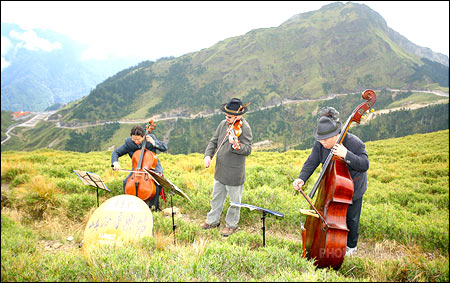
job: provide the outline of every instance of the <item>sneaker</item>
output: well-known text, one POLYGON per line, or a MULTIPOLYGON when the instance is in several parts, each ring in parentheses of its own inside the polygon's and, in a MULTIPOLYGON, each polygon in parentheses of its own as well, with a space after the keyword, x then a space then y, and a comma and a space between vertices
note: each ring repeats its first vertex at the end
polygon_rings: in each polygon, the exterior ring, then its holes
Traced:
POLYGON ((220 226, 220 223, 214 224, 207 224, 206 221, 202 224, 201 223, 201 228, 207 230, 207 229, 216 228, 220 226))
POLYGON ((234 229, 230 227, 225 227, 221 232, 221 234, 225 237, 227 237, 232 234, 238 229, 236 228, 234 229))
POLYGON ((352 256, 354 252, 355 253, 357 251, 357 247, 351 248, 347 246, 346 249, 346 254, 344 255, 351 256, 352 256))

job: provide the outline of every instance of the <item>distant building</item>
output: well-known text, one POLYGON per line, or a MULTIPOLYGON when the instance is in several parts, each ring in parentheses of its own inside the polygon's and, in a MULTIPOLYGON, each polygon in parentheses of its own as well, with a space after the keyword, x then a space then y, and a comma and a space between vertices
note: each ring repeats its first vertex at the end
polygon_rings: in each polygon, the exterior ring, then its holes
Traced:
POLYGON ((13 118, 17 118, 21 117, 30 113, 29 111, 24 112, 22 111, 18 111, 13 113, 12 112, 13 118))

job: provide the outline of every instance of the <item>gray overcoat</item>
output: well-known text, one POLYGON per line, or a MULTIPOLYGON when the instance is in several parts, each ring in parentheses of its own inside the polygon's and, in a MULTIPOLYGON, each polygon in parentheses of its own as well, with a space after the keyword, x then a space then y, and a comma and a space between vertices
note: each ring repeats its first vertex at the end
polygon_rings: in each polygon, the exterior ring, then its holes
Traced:
MULTIPOLYGON (((241 128, 242 132, 238 138, 241 144, 241 147, 238 151, 233 149, 227 138, 223 141, 223 144, 216 156, 216 161, 214 178, 225 185, 236 186, 243 185, 246 179, 245 174, 245 167, 246 157, 251 154, 252 148, 252 131, 247 121, 243 118, 241 118, 243 123, 241 128)), ((228 127, 226 120, 223 120, 218 126, 213 136, 208 143, 204 156, 209 156, 212 158, 217 148, 220 147, 219 143, 223 140, 226 134, 228 127)))

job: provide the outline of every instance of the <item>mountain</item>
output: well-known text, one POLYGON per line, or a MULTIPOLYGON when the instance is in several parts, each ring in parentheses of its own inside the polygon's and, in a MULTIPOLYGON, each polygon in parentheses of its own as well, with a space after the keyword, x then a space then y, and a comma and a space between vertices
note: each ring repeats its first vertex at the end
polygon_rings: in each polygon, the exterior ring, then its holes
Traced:
POLYGON ((15 111, 21 110, 34 111, 42 111, 55 105, 62 105, 87 95, 96 85, 117 72, 137 62, 135 59, 112 58, 106 61, 96 60, 82 60, 81 55, 86 47, 77 43, 66 36, 50 31, 38 29, 26 31, 13 24, 1 23, 2 49, 1 98, 1 109, 15 111))
MULTIPOLYGON (((449 59, 446 55, 439 53, 433 52, 430 48, 424 47, 419 46, 410 41, 399 33, 387 26, 386 21, 375 11, 368 8, 364 5, 359 6, 359 8, 357 4, 353 7, 356 9, 360 9, 361 15, 362 17, 366 16, 371 18, 369 19, 376 21, 379 28, 393 41, 407 51, 416 55, 421 58, 425 58, 429 60, 434 61, 448 67, 449 65, 449 59)), ((325 10, 337 8, 341 7, 345 4, 340 3, 329 4, 328 6, 324 6, 321 10, 325 10)), ((293 16, 289 21, 295 21, 309 16, 310 13, 301 14, 293 16)))
POLYGON ((388 28, 384 19, 368 6, 349 2, 345 4, 338 2, 323 7, 316 11, 296 15, 277 27, 252 30, 244 35, 226 39, 209 48, 187 54, 181 57, 164 59, 153 62, 147 61, 122 71, 100 84, 87 97, 75 102, 59 112, 64 122, 83 122, 129 118, 142 118, 154 115, 174 115, 202 113, 211 113, 231 97, 241 97, 243 101, 252 103, 253 109, 291 99, 323 98, 333 93, 359 92, 367 88, 418 89, 448 87, 448 66, 422 57, 403 48, 408 40, 388 28))
POLYGON ((16 128, 11 138, 2 145, 2 150, 31 150, 44 147, 85 152, 110 149, 123 143, 123 138, 129 135, 130 123, 141 124, 150 117, 157 119, 157 127, 153 132, 168 145, 170 154, 202 152, 219 122, 224 118, 218 107, 233 97, 240 97, 244 103, 252 102, 245 117, 252 127, 254 144, 266 143, 265 150, 309 149, 314 141, 311 134, 316 123, 318 109, 333 105, 344 121, 361 101, 361 91, 369 88, 377 91, 376 110, 387 112, 394 108, 423 104, 440 104, 413 110, 404 109, 373 119, 367 126, 355 127, 355 131, 364 141, 448 129, 448 66, 410 52, 403 47, 380 15, 366 6, 349 2, 329 4, 316 11, 296 15, 277 27, 253 30, 244 35, 225 39, 210 47, 175 58, 161 58, 155 62, 145 61, 117 73, 96 86, 87 96, 68 104, 32 129, 16 128), (436 95, 413 90, 435 90, 436 95), (438 96, 447 93, 446 98, 438 96))

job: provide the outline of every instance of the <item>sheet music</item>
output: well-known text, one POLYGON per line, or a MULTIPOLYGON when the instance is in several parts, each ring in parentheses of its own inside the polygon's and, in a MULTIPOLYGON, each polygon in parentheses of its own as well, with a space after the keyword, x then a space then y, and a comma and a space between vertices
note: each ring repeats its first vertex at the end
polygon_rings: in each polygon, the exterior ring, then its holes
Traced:
POLYGON ((244 204, 240 203, 230 202, 230 205, 234 206, 243 207, 247 208, 251 210, 256 210, 254 209, 261 211, 269 213, 279 217, 284 217, 284 214, 279 212, 278 212, 263 208, 248 204, 244 204))
POLYGON ((100 188, 109 192, 110 192, 106 185, 102 180, 100 176, 92 172, 77 170, 73 170, 82 181, 85 184, 96 188, 100 188))
POLYGON ((158 172, 155 171, 151 169, 144 168, 145 171, 149 173, 152 177, 153 178, 157 180, 161 186, 165 189, 167 189, 191 201, 187 195, 180 189, 174 184, 169 180, 164 177, 158 172))

